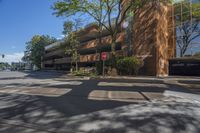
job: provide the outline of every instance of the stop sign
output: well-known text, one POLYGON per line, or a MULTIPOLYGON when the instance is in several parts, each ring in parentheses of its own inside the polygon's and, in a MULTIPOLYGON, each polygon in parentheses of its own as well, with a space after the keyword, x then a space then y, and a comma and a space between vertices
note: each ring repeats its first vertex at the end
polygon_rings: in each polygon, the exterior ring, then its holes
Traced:
POLYGON ((107 53, 106 52, 102 52, 101 54, 101 58, 104 62, 107 58, 107 53))

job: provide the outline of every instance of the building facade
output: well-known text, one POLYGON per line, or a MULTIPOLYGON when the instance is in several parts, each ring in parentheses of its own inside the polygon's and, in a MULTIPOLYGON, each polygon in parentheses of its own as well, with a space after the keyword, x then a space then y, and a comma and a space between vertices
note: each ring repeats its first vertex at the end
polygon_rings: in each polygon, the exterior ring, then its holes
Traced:
MULTIPOLYGON (((99 45, 98 28, 94 23, 93 25, 89 25, 78 33, 79 35, 78 40, 79 38, 80 43, 79 54, 80 52, 79 62, 78 60, 79 67, 91 67, 95 66, 95 63, 100 60, 100 56, 101 52, 106 52, 109 54, 111 51, 111 36, 110 36, 108 31, 103 31, 102 36, 102 45, 99 45)), ((45 56, 43 57, 43 61, 42 65, 44 69, 67 70, 71 69, 71 57, 67 54, 65 52, 64 44, 65 46, 64 39, 53 44, 48 45, 45 49, 45 56)), ((119 55, 126 56, 126 50, 124 50, 126 46, 124 42, 125 34, 124 30, 122 30, 118 33, 117 37, 117 41, 116 52, 119 55)))
MULTIPOLYGON (((176 53, 176 45, 175 36, 176 34, 173 28, 168 28, 174 24, 174 17, 172 17, 173 9, 172 5, 166 3, 152 2, 148 3, 140 9, 136 11, 134 18, 132 18, 134 23, 128 26, 128 29, 121 27, 119 32, 117 38, 116 54, 122 56, 126 56, 131 53, 132 55, 137 57, 144 61, 144 66, 140 69, 140 74, 144 75, 163 76, 168 75, 168 65, 169 59, 175 57, 176 53), (130 29, 134 32, 128 32, 130 29)), ((106 52, 111 55, 111 38, 108 31, 104 30, 102 34, 102 43, 103 44, 99 45, 98 35, 98 27, 95 25, 89 25, 83 30, 79 32, 79 40, 81 44, 79 51, 80 55, 79 62, 79 67, 90 67, 95 66, 95 62, 99 61, 101 52, 106 52)), ((45 47, 45 55, 43 58, 43 62, 42 64, 44 69, 70 70, 71 64, 71 58, 65 53, 63 41, 60 41, 45 47)))

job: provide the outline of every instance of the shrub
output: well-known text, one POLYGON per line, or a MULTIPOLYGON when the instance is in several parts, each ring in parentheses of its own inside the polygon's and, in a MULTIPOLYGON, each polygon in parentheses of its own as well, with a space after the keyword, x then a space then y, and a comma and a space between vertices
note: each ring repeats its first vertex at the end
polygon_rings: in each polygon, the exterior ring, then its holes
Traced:
POLYGON ((117 59, 116 64, 118 72, 120 75, 133 75, 133 74, 137 75, 139 70, 142 65, 142 62, 136 57, 125 57, 117 59))
POLYGON ((198 52, 194 54, 194 57, 199 57, 200 59, 200 52, 198 52))
POLYGON ((96 77, 97 76, 96 72, 87 72, 83 70, 78 70, 80 71, 74 71, 72 74, 75 76, 83 76, 96 77))

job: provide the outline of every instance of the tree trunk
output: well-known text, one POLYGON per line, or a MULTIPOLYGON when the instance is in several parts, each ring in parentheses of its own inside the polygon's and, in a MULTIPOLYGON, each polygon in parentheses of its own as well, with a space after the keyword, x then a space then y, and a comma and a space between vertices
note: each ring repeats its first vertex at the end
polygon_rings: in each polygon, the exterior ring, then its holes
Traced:
POLYGON ((103 44, 102 43, 102 29, 100 24, 99 27, 100 25, 99 34, 99 45, 103 44))
POLYGON ((115 42, 112 42, 111 49, 111 55, 112 63, 112 67, 115 67, 115 59, 116 55, 115 46, 116 45, 115 42))
POLYGON ((133 55, 133 50, 131 46, 132 44, 133 46, 133 33, 134 33, 133 29, 133 25, 134 21, 133 23, 133 17, 130 22, 130 26, 128 27, 128 31, 131 31, 127 34, 130 34, 127 36, 129 36, 128 40, 129 38, 128 51, 128 55, 129 57, 133 55))
POLYGON ((116 47, 116 37, 117 39, 116 35, 113 35, 112 38, 111 51, 114 55, 115 53, 116 49, 115 51, 116 47))
POLYGON ((73 71, 73 63, 74 62, 70 61, 70 66, 71 64, 70 69, 71 74, 73 71))
POLYGON ((78 72, 78 59, 79 57, 77 49, 75 52, 75 57, 76 55, 75 60, 75 66, 76 64, 75 68, 76 66, 76 72, 78 72))
POLYGON ((115 51, 116 47, 116 37, 115 35, 112 39, 111 50, 111 64, 112 62, 111 67, 111 73, 110 71, 111 76, 116 76, 117 75, 116 64, 116 49, 115 51))
POLYGON ((183 57, 184 54, 182 49, 180 49, 180 57, 183 57))
POLYGON ((78 72, 78 62, 76 60, 76 72, 78 72))

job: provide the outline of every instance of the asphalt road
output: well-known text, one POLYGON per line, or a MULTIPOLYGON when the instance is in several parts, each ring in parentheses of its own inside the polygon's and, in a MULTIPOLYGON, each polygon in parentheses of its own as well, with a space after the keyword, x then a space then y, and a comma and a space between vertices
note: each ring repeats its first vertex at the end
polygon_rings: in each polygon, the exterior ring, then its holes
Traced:
POLYGON ((14 72, 0 72, 0 132, 5 133, 33 133, 37 132, 42 133, 70 133, 74 132, 109 133, 135 133, 133 132, 142 133, 150 132, 159 133, 175 133, 179 132, 186 133, 200 133, 200 102, 197 100, 193 100, 186 98, 182 98, 171 95, 165 95, 169 92, 175 92, 175 94, 184 93, 184 94, 193 95, 190 90, 171 84, 162 80, 142 79, 98 79, 76 78, 72 78, 62 74, 63 73, 47 72, 34 72, 30 73, 14 72))

